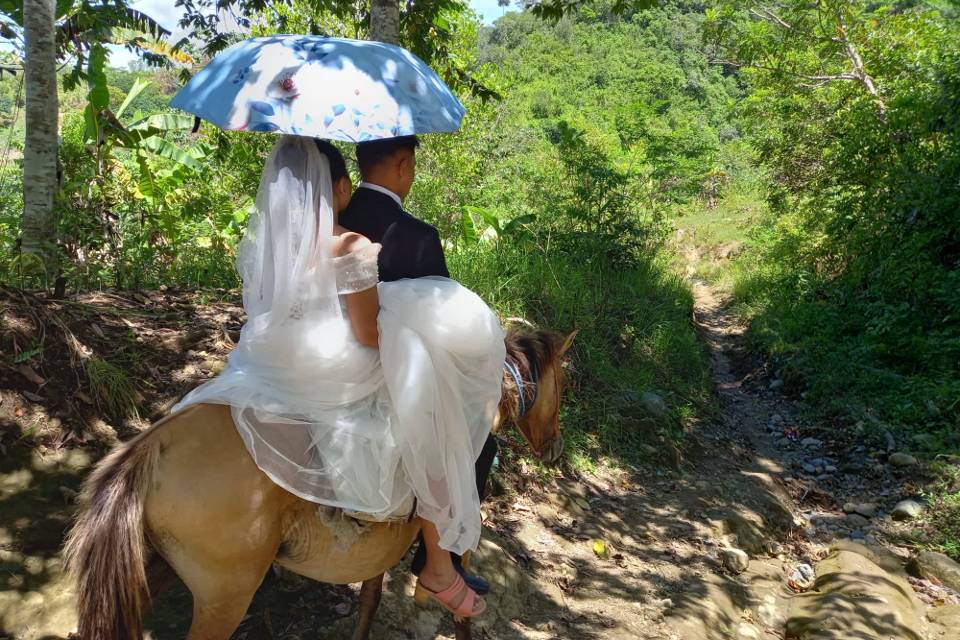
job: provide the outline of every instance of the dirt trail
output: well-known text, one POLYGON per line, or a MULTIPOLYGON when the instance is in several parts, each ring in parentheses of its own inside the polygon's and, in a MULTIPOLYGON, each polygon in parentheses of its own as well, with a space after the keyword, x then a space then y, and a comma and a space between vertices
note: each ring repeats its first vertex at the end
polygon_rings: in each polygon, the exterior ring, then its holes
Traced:
MULTIPOLYGON (((884 513, 909 486, 910 477, 871 461, 861 470, 855 452, 834 451, 830 442, 802 443, 815 426, 800 423, 793 403, 780 393, 782 382, 749 356, 741 345, 742 328, 709 285, 695 281, 695 321, 710 352, 719 399, 718 414, 693 427, 682 455, 669 443, 648 447, 649 463, 621 469, 601 468, 596 473, 543 484, 507 450, 502 456, 501 474, 510 469, 511 482, 485 505, 486 536, 475 558, 475 569, 493 582, 489 613, 475 623, 475 637, 511 640, 561 638, 580 640, 607 638, 702 640, 773 638, 898 638, 926 640, 955 637, 923 618, 933 611, 916 600, 915 588, 926 602, 950 603, 956 595, 928 581, 907 581, 902 572, 902 549, 879 546, 891 524, 884 513), (815 588, 800 596, 788 584, 798 565, 814 565, 821 574, 815 588), (840 503, 879 497, 878 515, 860 520, 842 514, 840 503), (850 546, 823 562, 833 544, 846 537, 873 547, 850 546), (838 585, 853 591, 827 602, 812 599, 838 585), (844 582, 850 574, 860 576, 857 584, 844 582)), ((0 577, 0 638, 62 639, 73 629, 73 594, 58 558, 59 539, 71 513, 73 493, 90 460, 81 449, 18 446, 16 441, 0 470, 0 566, 7 575, 0 577)), ((329 586, 271 572, 236 635, 237 640, 347 638, 353 625, 357 585, 329 586)), ((413 580, 403 564, 390 573, 374 638, 453 638, 452 624, 436 610, 418 610, 412 601, 413 580)), ((189 623, 190 599, 183 587, 175 587, 157 601, 146 625, 153 639, 182 638, 189 623)), ((224 334, 217 326, 236 322, 232 311, 214 321, 206 345, 192 346, 196 365, 177 361, 177 367, 202 366, 224 334)), ((6 390, 7 411, 20 400, 6 390)))

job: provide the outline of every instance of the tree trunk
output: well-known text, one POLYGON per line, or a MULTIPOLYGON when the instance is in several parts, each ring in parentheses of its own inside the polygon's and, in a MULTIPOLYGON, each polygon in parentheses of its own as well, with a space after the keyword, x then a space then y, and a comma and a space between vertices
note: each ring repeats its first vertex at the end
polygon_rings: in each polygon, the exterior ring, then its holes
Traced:
POLYGON ((25 79, 25 143, 24 147, 22 245, 22 253, 33 254, 41 258, 49 282, 55 277, 57 269, 57 220, 54 207, 54 200, 58 186, 57 173, 58 141, 58 108, 55 27, 55 0, 24 0, 24 32, 26 44, 25 79))
POLYGON ((399 34, 400 19, 399 0, 371 0, 370 27, 370 39, 399 45, 400 41, 399 34))

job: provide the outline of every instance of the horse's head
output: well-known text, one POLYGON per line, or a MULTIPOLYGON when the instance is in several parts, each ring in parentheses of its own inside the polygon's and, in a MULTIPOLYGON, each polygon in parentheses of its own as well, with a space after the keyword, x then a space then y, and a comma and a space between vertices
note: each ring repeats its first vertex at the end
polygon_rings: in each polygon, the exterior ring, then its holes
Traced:
POLYGON ((505 422, 512 422, 523 435, 536 457, 550 464, 558 460, 563 451, 563 439, 560 431, 559 414, 565 377, 562 365, 563 357, 572 345, 577 333, 573 332, 566 336, 550 331, 513 331, 506 338, 507 360, 504 375, 504 391, 498 413, 495 430, 505 422))

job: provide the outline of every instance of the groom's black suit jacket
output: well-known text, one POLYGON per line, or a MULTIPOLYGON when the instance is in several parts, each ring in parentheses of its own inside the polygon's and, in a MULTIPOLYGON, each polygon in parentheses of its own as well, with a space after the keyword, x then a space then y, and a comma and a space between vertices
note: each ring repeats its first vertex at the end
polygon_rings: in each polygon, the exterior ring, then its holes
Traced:
MULTIPOLYGON (((363 235, 373 242, 380 242, 382 246, 378 261, 380 280, 386 282, 407 278, 434 276, 449 277, 444 254, 438 231, 432 226, 411 216, 391 197, 376 190, 360 187, 353 195, 349 205, 339 214, 339 223, 347 229, 363 235)), ((476 463, 476 480, 479 495, 482 501, 485 494, 486 482, 497 451, 496 437, 490 434, 476 463)), ((413 567, 416 574, 423 565, 424 551, 421 545, 414 560, 413 567)))
POLYGON ((384 281, 431 276, 449 277, 443 250, 437 230, 429 224, 411 216, 391 197, 375 190, 361 187, 354 194, 348 206, 340 213, 339 223, 347 229, 363 235, 373 242, 380 242, 382 246, 378 261, 380 280, 384 281))

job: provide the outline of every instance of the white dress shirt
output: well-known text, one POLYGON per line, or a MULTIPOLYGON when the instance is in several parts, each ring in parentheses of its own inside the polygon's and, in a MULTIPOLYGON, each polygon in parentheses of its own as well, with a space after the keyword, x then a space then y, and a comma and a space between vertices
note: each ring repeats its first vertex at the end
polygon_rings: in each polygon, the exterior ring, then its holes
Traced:
POLYGON ((363 181, 359 183, 358 188, 364 188, 376 191, 386 195, 393 199, 403 209, 403 204, 401 198, 394 192, 380 185, 363 181))

